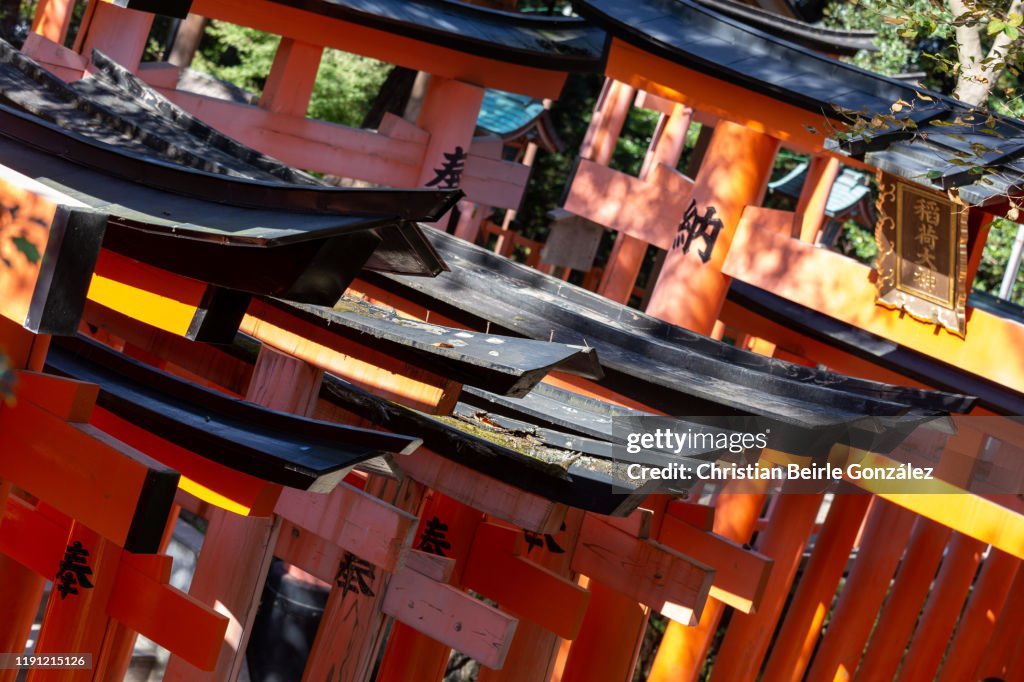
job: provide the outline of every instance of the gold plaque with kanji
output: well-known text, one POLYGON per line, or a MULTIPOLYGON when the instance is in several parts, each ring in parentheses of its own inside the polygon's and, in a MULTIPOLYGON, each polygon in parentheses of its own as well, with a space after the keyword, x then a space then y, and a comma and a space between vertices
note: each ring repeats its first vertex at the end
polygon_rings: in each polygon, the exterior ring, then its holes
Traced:
POLYGON ((879 177, 878 219, 875 236, 879 251, 876 261, 878 297, 877 302, 888 307, 904 310, 916 319, 941 326, 962 336, 965 324, 968 207, 951 199, 946 195, 880 172, 879 177))

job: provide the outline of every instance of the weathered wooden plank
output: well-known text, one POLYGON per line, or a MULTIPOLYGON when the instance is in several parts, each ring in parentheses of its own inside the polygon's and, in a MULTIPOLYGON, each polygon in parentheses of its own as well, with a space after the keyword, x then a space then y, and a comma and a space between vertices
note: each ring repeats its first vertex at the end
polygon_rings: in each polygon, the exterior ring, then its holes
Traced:
POLYGON ((482 523, 477 528, 472 547, 462 571, 462 585, 496 602, 503 608, 523 619, 539 624, 560 637, 574 640, 582 623, 590 595, 588 591, 554 572, 530 561, 524 554, 524 539, 522 533, 510 528, 490 523, 482 523))
POLYGON ((625 517, 616 517, 604 516, 599 519, 604 523, 614 527, 639 539, 648 539, 651 534, 651 530, 654 519, 654 513, 651 509, 638 508, 625 517))
POLYGON ((441 643, 461 652, 490 668, 500 668, 510 647, 518 620, 474 598, 457 588, 437 582, 411 569, 401 569, 391 578, 381 607, 384 613, 441 643))
MULTIPOLYGON (((336 682, 366 682, 379 658, 379 652, 388 631, 389 619, 379 610, 389 575, 364 559, 331 544, 308 532, 302 532, 291 545, 307 552, 299 556, 310 560, 297 565, 332 585, 302 679, 306 682, 321 682, 326 679, 336 682)), ((406 511, 416 510, 420 505, 424 488, 410 480, 400 482, 378 476, 369 476, 365 484, 365 492, 379 497, 381 501, 406 511)), ((435 559, 452 570, 455 562, 430 555, 429 560, 435 559)), ((411 551, 407 549, 400 561, 408 562, 411 551)), ((291 563, 293 555, 284 553, 278 555, 291 563)), ((397 628, 406 627, 396 623, 397 628)))
POLYGON ((440 456, 426 448, 421 448, 409 455, 394 461, 402 471, 419 482, 469 506, 523 528, 540 533, 556 532, 565 519, 567 507, 537 495, 525 492, 519 488, 482 474, 440 456))
POLYGON ((170 557, 159 555, 137 555, 125 553, 119 565, 112 594, 107 606, 107 613, 125 625, 181 657, 201 670, 208 671, 213 669, 219 656, 229 619, 168 584, 170 569, 170 557))
POLYGON ((283 489, 274 513, 300 529, 311 532, 375 565, 392 573, 399 564, 402 552, 410 543, 418 521, 415 515, 405 512, 343 482, 328 494, 310 493, 293 489, 283 489))
POLYGON ((588 516, 584 519, 572 564, 573 569, 638 601, 685 625, 698 622, 711 588, 715 573, 714 569, 651 540, 640 540, 600 521, 597 516, 588 516))
POLYGON ((770 558, 721 536, 702 531, 691 525, 670 515, 666 515, 662 521, 658 540, 661 544, 685 554, 715 569, 715 576, 709 595, 743 613, 755 612, 764 592, 774 561, 770 558))

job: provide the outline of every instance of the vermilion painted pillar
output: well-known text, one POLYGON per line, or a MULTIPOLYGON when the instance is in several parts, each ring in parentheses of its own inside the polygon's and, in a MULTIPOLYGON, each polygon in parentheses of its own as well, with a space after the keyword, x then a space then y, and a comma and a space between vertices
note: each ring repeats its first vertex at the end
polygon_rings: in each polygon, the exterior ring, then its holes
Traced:
POLYGON ((803 241, 814 243, 823 225, 828 198, 841 166, 837 158, 825 156, 815 156, 811 161, 805 181, 796 209, 795 229, 797 233, 793 235, 803 241))
POLYGON ((995 631, 988 643, 979 665, 974 674, 974 680, 989 677, 1012 679, 1006 675, 1014 662, 1014 652, 1024 650, 1024 631, 1020 626, 1020 615, 1024 610, 1024 569, 1019 569, 1004 603, 996 618, 995 631))
POLYGON ((951 532, 949 528, 920 516, 916 521, 911 540, 870 643, 862 659, 859 669, 861 678, 868 680, 887 680, 894 679, 936 572, 951 532))
POLYGON ((74 0, 40 0, 36 7, 31 28, 32 32, 42 36, 56 43, 63 44, 66 39, 72 16, 74 0))
POLYGON ((770 654, 762 679, 766 682, 795 682, 802 680, 839 582, 847 565, 849 556, 871 501, 871 495, 847 493, 835 495, 826 521, 816 540, 814 550, 784 617, 770 654))
POLYGON ((695 181, 690 210, 683 217, 691 235, 686 253, 685 239, 679 239, 667 256, 647 309, 649 314, 706 335, 712 333, 731 280, 720 271, 745 206, 761 204, 780 141, 765 134, 728 121, 722 121, 717 125, 695 181))
POLYGON ((308 109, 324 47, 305 43, 283 36, 276 52, 259 105, 272 112, 304 117, 308 109))
MULTIPOLYGON (((107 604, 114 586, 122 549, 79 523, 73 523, 68 542, 68 552, 76 552, 78 561, 84 561, 90 572, 84 576, 92 587, 88 587, 80 578, 64 592, 60 583, 55 584, 50 593, 35 652, 41 654, 91 653, 95 662, 99 657, 103 640, 111 621, 107 613, 107 604)), ((71 682, 85 682, 92 679, 93 671, 88 669, 66 670, 56 674, 52 671, 37 668, 30 671, 27 678, 28 682, 46 682, 57 678, 71 682)))
MULTIPOLYGON (((415 549, 451 558, 456 562, 450 583, 455 586, 459 584, 466 557, 472 545, 474 533, 483 516, 481 512, 435 492, 422 511, 420 526, 417 530, 415 549)), ((451 653, 451 648, 402 623, 394 622, 388 639, 376 682, 438 682, 443 678, 446 664, 451 653)))
POLYGON ((579 152, 581 157, 606 165, 610 162, 623 127, 633 102, 635 90, 624 83, 611 79, 606 79, 579 152))
POLYGON ((972 586, 985 544, 960 533, 954 533, 943 562, 900 671, 898 681, 903 682, 915 682, 919 680, 935 680, 944 655, 965 600, 972 586))
MULTIPOLYGON (((429 82, 416 125, 430 134, 418 179, 418 185, 442 189, 459 187, 474 134, 484 94, 482 87, 455 80, 432 75, 429 82)), ((448 217, 446 216, 432 225, 443 230, 447 227, 448 217)))
MULTIPOLYGON (((209 673, 200 671, 181 658, 172 655, 163 678, 168 682, 224 682, 236 680, 245 661, 245 651, 267 575, 280 526, 278 517, 245 517, 220 509, 212 509, 203 547, 199 555, 189 594, 228 616, 230 620, 216 668, 209 673)), ((324 371, 264 344, 260 350, 246 396, 248 400, 273 409, 305 416, 313 415, 324 371)))
MULTIPOLYGON (((0 583, 3 587, 3 597, 0 601, 0 652, 13 653, 23 651, 29 636, 39 607, 46 581, 43 577, 4 554, 0 554, 0 583)), ((6 318, 0 317, 0 350, 6 357, 9 367, 21 367, 34 371, 42 371, 50 337, 45 335, 34 335, 6 318)), ((0 506, 0 524, 2 524, 6 500, 12 489, 12 485, 0 479, 0 506)), ((0 670, 0 682, 13 682, 17 676, 18 670, 0 670)), ((0 410, 4 402, 0 399, 0 410)))
POLYGON ((725 638, 718 653, 712 674, 712 682, 730 682, 734 680, 755 679, 768 649, 808 541, 812 533, 819 508, 823 499, 823 494, 784 494, 778 497, 766 530, 758 535, 757 550, 775 560, 761 602, 753 614, 733 613, 725 638))
POLYGON ((995 618, 1005 604, 1015 577, 1020 569, 1021 561, 1014 556, 993 548, 985 560, 977 581, 971 591, 970 597, 942 666, 939 682, 956 682, 971 678, 982 658, 985 648, 995 631, 995 618))
POLYGON ((565 667, 560 676, 560 682, 627 682, 631 680, 643 635, 648 619, 648 610, 632 599, 599 583, 592 581, 585 586, 591 591, 590 602, 579 634, 572 644, 565 667))
POLYGON ((88 57, 95 47, 129 70, 136 71, 141 61, 154 16, 150 13, 122 8, 106 2, 96 1, 87 12, 76 40, 80 53, 88 57))
MULTIPOLYGON (((556 655, 563 640, 541 626, 521 618, 504 665, 500 671, 481 667, 477 682, 519 682, 523 680, 548 680, 556 661, 556 655)), ((567 579, 571 576, 570 567, 573 547, 576 543, 584 513, 578 509, 569 509, 564 530, 557 533, 557 541, 563 551, 558 554, 545 545, 536 552, 528 551, 527 555, 533 561, 567 579)))
MULTIPOLYGON (((697 679, 725 609, 725 604, 713 598, 709 598, 704 608, 699 624, 693 627, 686 627, 674 621, 669 622, 648 678, 648 682, 681 682, 697 679)), ((746 543, 754 531, 766 498, 765 494, 749 493, 730 493, 728 486, 717 498, 713 531, 717 534, 739 543, 746 543)))
MULTIPOLYGON (((624 304, 628 303, 644 260, 648 245, 644 240, 620 233, 616 238, 597 292, 606 297, 624 304)), ((646 179, 658 165, 663 164, 675 168, 683 151, 692 114, 692 110, 676 102, 670 115, 662 114, 639 175, 640 179, 646 179)))
POLYGON ((887 594, 894 574, 908 542, 914 517, 913 513, 887 501, 879 500, 865 530, 857 558, 841 592, 824 638, 816 654, 807 678, 810 682, 829 682, 844 675, 852 676, 856 670, 867 642, 887 594))

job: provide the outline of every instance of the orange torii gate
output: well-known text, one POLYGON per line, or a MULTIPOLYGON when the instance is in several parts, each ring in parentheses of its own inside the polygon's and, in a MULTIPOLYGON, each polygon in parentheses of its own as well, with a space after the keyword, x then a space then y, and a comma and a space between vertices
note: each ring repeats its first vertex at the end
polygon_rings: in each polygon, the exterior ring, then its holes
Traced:
POLYGON ((463 189, 468 197, 456 228, 459 235, 473 239, 490 208, 518 209, 529 173, 528 165, 502 160, 502 142, 494 136, 473 137, 485 89, 492 88, 542 98, 557 99, 569 71, 597 71, 602 34, 578 20, 500 13, 467 5, 445 6, 443 17, 434 17, 435 6, 409 7, 399 1, 380 8, 324 2, 302 7, 270 1, 190 3, 193 16, 225 21, 283 36, 258 107, 197 95, 178 88, 179 67, 168 63, 140 63, 153 15, 100 0, 88 2, 73 50, 62 47, 73 15, 74 0, 46 0, 40 3, 24 51, 65 80, 79 80, 88 68, 91 50, 98 48, 158 89, 162 94, 203 121, 293 166, 392 187, 438 186, 463 189), (339 49, 431 74, 415 125, 387 113, 377 131, 357 129, 305 118, 321 57, 325 48, 339 49))
MULTIPOLYGON (((23 652, 47 580, 54 580, 35 651, 39 654, 88 653, 90 661, 65 674, 71 679, 94 679, 93 675, 124 676, 136 632, 143 634, 204 670, 213 667, 228 622, 224 617, 168 584, 172 560, 162 553, 168 538, 177 473, 90 424, 98 391, 98 386, 22 369, 18 374, 18 404, 0 409, 5 445, 2 456, 4 512, 0 520, 0 571, 4 579, 2 647, 5 652, 23 652)), ((15 349, 31 347, 33 336, 2 318, 3 342, 13 366, 31 366, 43 356, 17 355, 15 349)), ((17 669, 4 670, 4 679, 14 679, 17 669)), ((36 670, 29 677, 39 679, 47 673, 36 670)))
MULTIPOLYGON (((735 543, 747 541, 754 529, 763 499, 759 495, 744 494, 720 496, 715 517, 719 535, 735 541, 731 543, 712 537, 710 541, 702 535, 694 538, 688 528, 673 524, 668 511, 638 517, 649 517, 648 521, 633 519, 624 529, 619 522, 609 523, 607 519, 588 516, 578 519, 572 532, 584 534, 592 547, 602 542, 612 546, 619 556, 625 556, 636 563, 638 575, 648 578, 626 585, 621 574, 602 566, 602 562, 584 552, 577 561, 574 555, 575 570, 593 576, 590 605, 582 622, 577 640, 571 648, 565 669, 560 673, 563 679, 622 679, 631 674, 635 656, 631 647, 623 645, 623 640, 631 638, 634 633, 618 637, 606 627, 602 628, 601 620, 614 615, 622 615, 623 623, 636 630, 635 634, 640 635, 646 617, 639 602, 657 608, 668 605, 671 611, 683 622, 689 623, 697 609, 692 608, 684 609, 688 614, 671 608, 672 604, 696 602, 691 593, 699 594, 705 585, 709 591, 716 587, 714 578, 708 586, 706 579, 699 588, 689 584, 685 602, 677 593, 665 593, 664 585, 657 582, 664 577, 664 568, 694 566, 695 562, 659 548, 659 544, 671 547, 670 537, 683 538, 678 541, 687 543, 687 552, 694 548, 694 557, 699 563, 703 559, 696 555, 696 547, 702 543, 710 542, 714 549, 709 551, 708 564, 724 566, 735 560, 750 561, 749 554, 742 551, 735 543)), ((796 532, 790 533, 783 527, 790 519, 775 515, 782 508, 801 514, 800 518, 809 532, 814 520, 809 510, 817 511, 818 500, 814 496, 789 498, 798 502, 779 502, 763 536, 757 541, 769 558, 777 558, 778 565, 796 568, 794 563, 800 556, 806 536, 796 532)), ((509 515, 510 509, 487 499, 479 490, 494 491, 493 482, 485 482, 471 471, 462 471, 469 479, 463 478, 456 482, 448 479, 456 479, 452 471, 459 471, 457 467, 447 467, 441 475, 437 473, 438 466, 421 465, 420 476, 425 477, 433 470, 432 487, 448 486, 454 496, 461 501, 470 496, 477 510, 469 512, 478 520, 467 562, 476 555, 472 549, 480 532, 479 510, 489 504, 495 505, 496 516, 509 515)), ((763 558, 756 560, 759 572, 732 588, 724 581, 734 579, 721 572, 717 594, 720 599, 739 608, 752 608, 765 583, 765 572, 769 570, 769 560, 763 558)), ((934 610, 938 610, 941 603, 952 601, 962 585, 963 567, 971 563, 976 549, 968 540, 957 546, 957 555, 964 558, 954 567, 945 572, 951 577, 941 582, 950 584, 936 598, 934 610)), ((449 570, 456 571, 456 566, 439 567, 438 562, 420 564, 418 570, 405 574, 406 583, 399 583, 400 587, 419 584, 420 594, 436 588, 438 582, 447 582, 449 570), (424 582, 421 576, 426 576, 431 582, 424 582)), ((942 504, 935 504, 929 514, 950 516, 961 515, 967 506, 983 507, 980 514, 986 518, 1000 519, 998 505, 985 506, 984 501, 977 498, 965 498, 967 502, 946 498, 943 503, 948 507, 944 510, 938 508, 942 504)), ((565 514, 569 527, 567 509, 543 500, 538 500, 537 510, 525 516, 534 520, 532 529, 542 531, 556 530, 547 524, 558 518, 555 514, 565 514)), ((133 302, 116 296, 109 296, 100 301, 93 299, 93 303, 101 303, 131 319, 145 314, 145 308, 137 300, 133 302)), ((843 505, 848 508, 843 518, 843 536, 833 545, 845 559, 853 539, 847 545, 843 539, 850 533, 854 534, 859 523, 856 506, 853 502, 843 505)), ((1009 525, 996 529, 984 540, 1016 550, 1019 546, 1019 526, 1011 519, 1009 525)), ((808 583, 808 592, 812 601, 805 601, 814 608, 822 595, 834 593, 838 577, 829 585, 833 569, 830 565, 818 582, 808 583)), ((877 503, 870 514, 878 516, 873 527, 886 528, 896 522, 902 526, 909 527, 903 519, 904 515, 888 506, 877 503)), ((939 641, 940 627, 933 632, 921 634, 923 644, 918 649, 924 654, 914 654, 919 666, 929 666, 928 660, 934 658, 934 642, 939 641)), ((415 661, 440 660, 447 649, 419 638, 426 645, 422 658, 416 657, 415 661)), ((463 646, 442 635, 444 621, 431 626, 426 634, 433 639, 452 645, 463 646)), ((1012 633, 1007 633, 1007 625, 1003 621, 999 626, 997 642, 1002 649, 1012 643, 1012 633)), ((124 263, 107 270, 112 274, 106 279, 116 282, 130 270, 124 263)), ((164 280, 151 274, 145 286, 135 286, 136 291, 147 292, 151 287, 164 280)), ((289 401, 293 405, 309 405, 310 386, 300 392, 307 397, 289 401)), ((201 298, 196 298, 194 304, 190 304, 188 319, 194 319, 200 309, 201 298)), ((486 534, 501 531, 486 531, 480 537, 481 547, 489 547, 494 537, 486 534)), ((830 659, 849 661, 850 650, 830 654, 830 659)), ((501 622, 506 633, 512 622, 498 614, 491 614, 501 622)), ((392 601, 388 607, 397 618, 402 604, 392 601)), ((178 334, 186 333, 191 324, 179 325, 172 330, 178 334)), ((900 498, 901 502, 919 510, 924 508, 919 503, 900 498)), ((687 631, 688 635, 706 636, 707 628, 687 631)), ((750 135, 743 131, 735 131, 737 141, 744 139, 750 135)), ((430 458, 413 455, 409 459, 414 462, 424 462, 430 458)), ((707 193, 714 192, 713 183, 708 178, 705 183, 707 193)), ((298 370, 299 374, 315 375, 315 370, 304 368, 298 370)), ((571 610, 559 615, 571 619, 579 613, 571 610)), ((792 580, 791 576, 782 583, 776 583, 776 589, 782 589, 792 580)), ((441 401, 435 392, 432 402, 435 408, 441 401)), ((137 328, 130 333, 144 336, 145 331, 137 328)), ((557 626, 561 632, 571 631, 562 623, 557 626)), ((992 569, 996 575, 1004 574, 1005 568, 992 569)), ((670 628, 673 637, 678 636, 680 628, 670 628)), ((779 612, 764 616, 769 619, 779 618, 779 612)), ((519 604, 515 608, 527 610, 530 604, 519 604)), ((568 589, 563 582, 556 582, 560 590, 568 589)), ((465 572, 472 564, 468 563, 462 570, 465 583, 465 572)), ((453 596, 451 590, 442 590, 445 596, 453 596)), ((514 494, 514 486, 509 486, 509 498, 514 494)), ((761 640, 767 647, 767 641, 763 635, 761 640)), ((680 575, 688 575, 687 571, 680 570, 680 575)), ((198 286, 209 286, 203 282, 198 282, 198 286)), ((1000 660, 1007 660, 1004 651, 1000 660)), ((862 619, 863 613, 858 612, 857 618, 862 619)), ((172 286, 177 282, 171 275, 172 286)), ((861 519, 866 510, 860 509, 861 519)), ((653 507, 658 500, 650 500, 653 507)), ((415 619, 415 611, 408 619, 415 619)), ((670 639, 664 649, 669 650, 670 639)), ((768 638, 773 628, 768 627, 768 638)), ((509 552, 515 556, 515 547, 509 552)), ((713 610, 721 612, 717 605, 713 610)), ((577 589, 572 594, 581 594, 577 589)), ((776 579, 774 573, 769 580, 776 579)), ((836 502, 836 515, 839 506, 836 502)), ((986 599, 992 599, 991 593, 986 599)), ((781 610, 781 601, 777 605, 781 610)))

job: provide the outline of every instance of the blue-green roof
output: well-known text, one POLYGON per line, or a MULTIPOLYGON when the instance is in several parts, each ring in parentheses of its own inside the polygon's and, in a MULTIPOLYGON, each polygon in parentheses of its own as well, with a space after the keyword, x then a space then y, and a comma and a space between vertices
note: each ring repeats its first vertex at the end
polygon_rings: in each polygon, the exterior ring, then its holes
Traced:
POLYGON ((501 91, 488 89, 485 93, 479 116, 477 122, 477 126, 484 131, 501 136, 506 136, 526 127, 544 111, 543 103, 530 97, 501 91))
MULTIPOLYGON (((825 213, 830 216, 839 215, 852 208, 869 194, 868 174, 845 166, 839 173, 832 187, 826 206, 825 213)), ((808 162, 797 166, 788 174, 776 181, 769 183, 770 190, 790 197, 799 197, 808 172, 808 162)))

